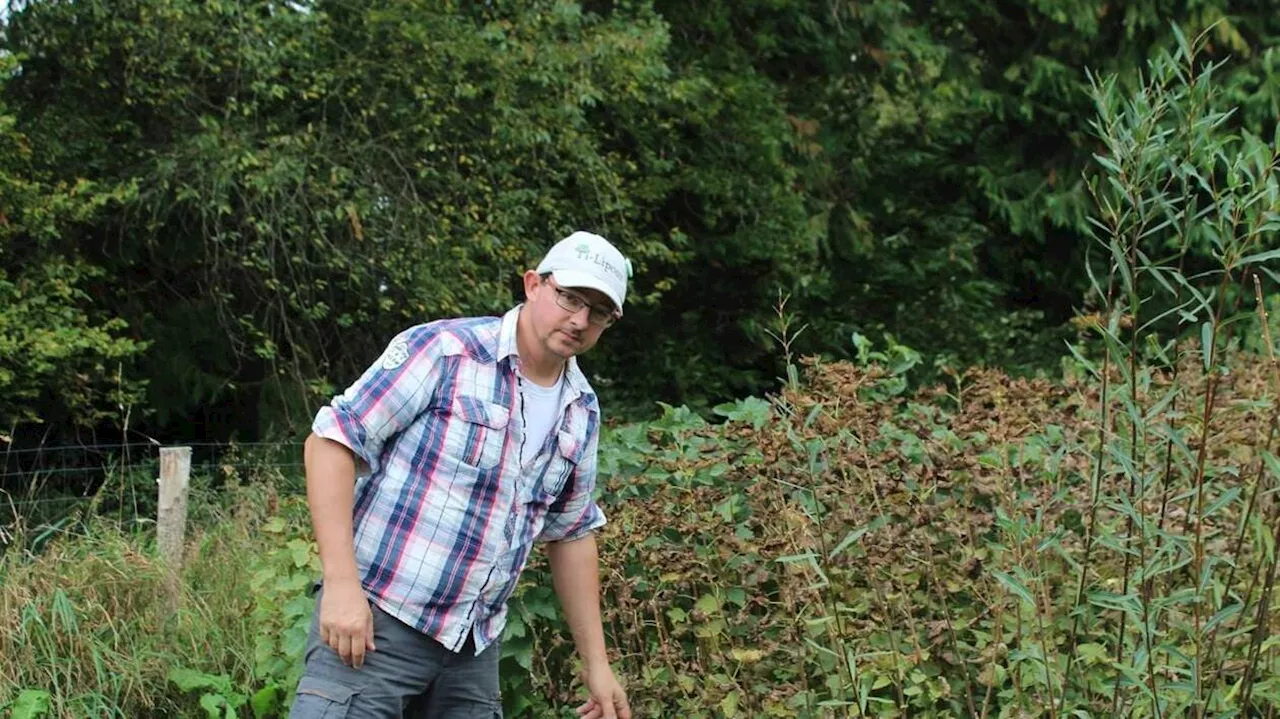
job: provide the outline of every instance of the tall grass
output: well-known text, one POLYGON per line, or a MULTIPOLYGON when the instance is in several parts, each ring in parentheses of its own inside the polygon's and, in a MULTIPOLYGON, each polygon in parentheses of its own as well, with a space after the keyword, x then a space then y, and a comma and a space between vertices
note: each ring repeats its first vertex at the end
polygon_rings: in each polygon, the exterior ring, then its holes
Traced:
POLYGON ((244 486, 232 483, 221 503, 208 494, 200 496, 198 516, 193 517, 179 605, 173 606, 165 589, 166 570, 156 555, 153 537, 113 518, 96 516, 64 528, 33 553, 26 550, 32 533, 19 524, 11 528, 11 544, 0 557, 0 708, 14 702, 23 690, 46 697, 50 717, 157 717, 194 716, 196 697, 185 695, 171 684, 170 671, 176 666, 224 676, 246 687, 255 682, 255 650, 262 627, 253 612, 258 592, 253 584, 253 568, 279 550, 278 537, 261 530, 278 505, 271 485, 244 486))
MULTIPOLYGON (((1267 319, 1247 306, 1254 295, 1264 310, 1257 273, 1277 265, 1276 234, 1280 221, 1276 174, 1280 161, 1275 145, 1247 133, 1234 134, 1213 74, 1220 65, 1199 60, 1205 37, 1189 41, 1179 33, 1177 50, 1156 56, 1137 90, 1124 93, 1114 77, 1093 83, 1097 135, 1105 149, 1096 159, 1103 170, 1090 186, 1098 208, 1095 239, 1108 266, 1107 283, 1093 282, 1100 304, 1093 327, 1103 346, 1102 362, 1090 368, 1101 387, 1104 418, 1097 436, 1087 540, 1073 603, 1073 638, 1081 622, 1109 615, 1115 623, 1110 711, 1131 716, 1228 716, 1247 709, 1252 677, 1261 658, 1256 654, 1229 676, 1214 671, 1212 660, 1223 622, 1258 608, 1256 628, 1266 628, 1270 608, 1237 582, 1237 570, 1270 575, 1275 563, 1273 546, 1245 540, 1250 527, 1272 526, 1257 510, 1256 498, 1276 481, 1264 471, 1270 439, 1222 435, 1222 414, 1263 409, 1274 424, 1278 386, 1260 386, 1253 403, 1224 408, 1218 401, 1219 377, 1229 370, 1221 355, 1234 329, 1263 333, 1267 319), (1109 577, 1097 573, 1094 549, 1121 555, 1121 574, 1109 577), (1184 381, 1183 369, 1190 360, 1205 380, 1195 384, 1184 381), (1187 273, 1188 254, 1214 262, 1187 273), (1258 472, 1238 473, 1242 453, 1260 468, 1258 472), (1198 328, 1199 344, 1178 342, 1187 328, 1198 328)), ((1074 653, 1066 652, 1065 679, 1071 681, 1074 653)))

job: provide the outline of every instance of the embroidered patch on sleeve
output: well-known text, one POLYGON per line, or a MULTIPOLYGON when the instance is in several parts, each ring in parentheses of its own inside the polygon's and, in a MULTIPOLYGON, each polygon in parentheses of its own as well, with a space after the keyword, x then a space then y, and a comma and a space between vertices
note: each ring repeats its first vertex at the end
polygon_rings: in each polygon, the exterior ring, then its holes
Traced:
POLYGON ((392 370, 402 365, 409 357, 408 341, 402 340, 391 344, 384 354, 382 360, 381 365, 384 370, 392 370))

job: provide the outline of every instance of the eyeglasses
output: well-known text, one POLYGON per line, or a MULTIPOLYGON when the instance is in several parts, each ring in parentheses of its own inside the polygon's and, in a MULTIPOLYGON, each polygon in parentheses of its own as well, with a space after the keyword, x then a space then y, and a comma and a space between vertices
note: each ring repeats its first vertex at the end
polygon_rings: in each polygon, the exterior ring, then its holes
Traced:
POLYGON ((580 312, 584 308, 590 308, 589 315, 590 323, 599 327, 608 327, 614 324, 617 319, 615 312, 609 308, 591 304, 580 296, 555 286, 556 300, 559 307, 573 314, 580 312))

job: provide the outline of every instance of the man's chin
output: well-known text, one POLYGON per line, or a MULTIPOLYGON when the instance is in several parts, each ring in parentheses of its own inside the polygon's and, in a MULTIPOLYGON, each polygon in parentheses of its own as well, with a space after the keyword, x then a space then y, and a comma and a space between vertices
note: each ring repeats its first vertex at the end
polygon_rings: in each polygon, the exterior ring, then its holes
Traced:
POLYGON ((576 340, 562 332, 556 331, 548 344, 551 351, 565 359, 572 357, 583 351, 584 347, 582 340, 576 340))

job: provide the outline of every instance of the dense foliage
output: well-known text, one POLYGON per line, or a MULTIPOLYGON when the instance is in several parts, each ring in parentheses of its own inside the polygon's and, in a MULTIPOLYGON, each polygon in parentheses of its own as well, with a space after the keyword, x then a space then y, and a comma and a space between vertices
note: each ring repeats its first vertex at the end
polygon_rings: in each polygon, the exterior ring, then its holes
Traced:
MULTIPOLYGON (((1017 370, 1053 364, 1072 311, 1086 304, 1089 198, 1085 179, 1094 152, 1087 70, 1131 86, 1154 48, 1209 28, 1208 57, 1221 58, 1219 108, 1236 108, 1229 125, 1271 138, 1280 97, 1275 45, 1280 19, 1267 2, 1165 2, 1045 1, 1017 7, 953 1, 840 3, 764 0, 724 2, 352 2, 348 0, 31 0, 11 5, 0 39, 5 65, 0 103, 0 428, 42 419, 54 426, 128 427, 183 440, 253 438, 305 422, 316 404, 348 381, 404 325, 453 314, 499 312, 518 300, 512 279, 555 239, 580 226, 608 234, 636 260, 635 298, 626 318, 587 362, 612 416, 649 414, 656 399, 700 408, 767 389, 782 369, 769 335, 779 290, 811 329, 796 339, 796 351, 852 358, 854 331, 880 342, 887 335, 924 353, 927 368, 984 362, 1017 370)), ((1212 253, 1196 245, 1192 263, 1212 253)))
MULTIPOLYGON (((642 716, 1242 717, 1280 703, 1277 579, 1280 363, 1275 359, 1280 216, 1280 15, 1264 0, 1040 0, 1030 3, 758 0, 456 3, 433 0, 28 0, 9 3, 0 36, 0 430, 6 491, 32 476, 0 535, 0 710, 15 716, 276 716, 288 704, 312 602, 303 590, 318 570, 294 455, 251 463, 227 456, 199 475, 180 597, 170 597, 155 548, 152 468, 114 474, 47 523, 61 475, 9 471, 13 444, 82 429, 140 430, 165 442, 255 438, 296 429, 405 325, 448 315, 503 311, 518 299, 514 279, 552 241, 579 227, 607 233, 633 257, 638 274, 627 317, 585 361, 611 417, 661 415, 609 427, 602 445, 603 577, 609 646, 642 716)), ((510 717, 569 715, 580 694, 571 646, 541 563, 526 574, 504 642, 503 687, 510 717)))
MULTIPOLYGON (((1163 439, 1135 456, 1124 445, 1125 425, 1104 432, 1107 405, 1119 408, 1130 387, 1117 369, 1110 395, 1081 362, 1066 381, 1016 380, 995 370, 974 371, 911 394, 902 375, 915 365, 868 347, 865 364, 813 364, 777 397, 722 404, 712 425, 687 408, 669 408, 655 421, 612 429, 602 448, 608 480, 601 497, 611 522, 602 537, 606 624, 613 656, 641 716, 732 717, 1190 716, 1198 690, 1211 716, 1227 716, 1251 693, 1256 707, 1280 701, 1273 532, 1280 524, 1274 493, 1277 462, 1268 447, 1280 372, 1254 355, 1222 354, 1206 374, 1200 346, 1188 345, 1176 372, 1143 370, 1136 400, 1153 428, 1167 426, 1176 445, 1171 464, 1163 439), (1171 392, 1195 408, 1218 377, 1216 406, 1204 436, 1211 484, 1201 505, 1193 493, 1201 416, 1168 399, 1171 392), (1135 494, 1125 478, 1135 465, 1156 480, 1135 494), (1207 561, 1203 585, 1191 567, 1197 553, 1207 561), (1152 712, 1148 690, 1161 700, 1163 715, 1152 712), (1125 530, 1131 517, 1140 517, 1144 531, 1125 530)), ((179 612, 173 614, 153 548, 107 523, 91 522, 87 534, 47 538, 35 559, 11 551, 0 559, 0 702, 29 717, 98 715, 211 717, 280 715, 290 700, 313 603, 303 590, 319 570, 303 497, 284 489, 297 482, 268 468, 232 473, 220 501, 200 490, 179 612)), ((503 648, 503 688, 509 717, 569 717, 582 696, 570 639, 539 557, 517 592, 503 648)))

